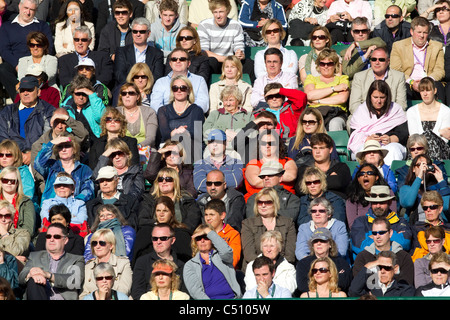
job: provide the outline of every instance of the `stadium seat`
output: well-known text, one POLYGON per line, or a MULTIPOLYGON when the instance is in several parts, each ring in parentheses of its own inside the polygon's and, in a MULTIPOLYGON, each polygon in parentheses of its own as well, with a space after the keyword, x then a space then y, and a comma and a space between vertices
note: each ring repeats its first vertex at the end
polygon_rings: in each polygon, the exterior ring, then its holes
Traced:
POLYGON ((328 134, 333 140, 335 143, 338 154, 341 161, 347 161, 351 159, 350 157, 350 153, 347 147, 349 138, 349 134, 346 130, 342 130, 340 131, 329 131, 328 134))

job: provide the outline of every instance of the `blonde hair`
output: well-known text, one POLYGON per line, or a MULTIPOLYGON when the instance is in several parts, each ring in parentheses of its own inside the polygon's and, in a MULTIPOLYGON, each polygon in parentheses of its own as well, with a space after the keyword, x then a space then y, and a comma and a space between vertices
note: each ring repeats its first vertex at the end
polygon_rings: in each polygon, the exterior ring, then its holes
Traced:
POLYGON ((142 73, 148 77, 147 85, 146 86, 143 91, 147 94, 149 94, 154 84, 154 78, 149 66, 145 63, 140 62, 133 65, 128 74, 126 80, 127 83, 134 83, 133 77, 142 72, 142 73))
POLYGON ((167 167, 162 167, 158 172, 153 184, 154 185, 153 192, 150 194, 156 198, 159 198, 164 195, 160 192, 158 185, 158 181, 157 181, 159 177, 163 177, 165 175, 173 178, 174 188, 173 192, 174 194, 175 201, 174 202, 178 201, 182 196, 178 172, 175 169, 167 167))
POLYGON ((0 152, 7 151, 11 152, 13 156, 14 160, 13 166, 15 167, 19 167, 23 165, 23 160, 22 153, 19 146, 18 145, 14 140, 8 139, 4 139, 0 144, 0 152))
POLYGON ((307 167, 303 175, 303 178, 300 183, 300 188, 301 192, 305 194, 309 194, 309 191, 306 185, 306 178, 312 176, 316 176, 320 181, 322 191, 325 192, 327 189, 327 184, 326 177, 325 173, 321 170, 315 167, 307 167))
POLYGON ((94 251, 92 247, 92 241, 96 241, 97 240, 101 237, 102 237, 102 235, 104 240, 112 245, 112 253, 115 253, 116 247, 116 239, 114 234, 112 230, 110 229, 97 229, 92 235, 90 240, 91 248, 92 253, 94 254, 94 251))
MULTIPOLYGON (((171 281, 171 291, 178 291, 181 283, 180 277, 176 272, 178 268, 176 264, 173 261, 165 259, 161 259, 156 261, 152 264, 152 269, 154 269, 159 266, 167 266, 171 268, 172 268, 171 281)), ((151 290, 153 293, 157 294, 158 290, 156 283, 155 277, 156 277, 154 273, 152 273, 151 276, 150 280, 151 290)))
POLYGON ((182 75, 178 75, 178 76, 173 77, 171 81, 170 86, 169 102, 173 102, 175 100, 172 88, 173 85, 176 80, 181 80, 185 83, 188 88, 189 92, 188 91, 188 96, 187 98, 189 103, 191 103, 191 104, 195 102, 195 97, 193 87, 191 82, 186 76, 182 75))
MULTIPOLYGON (((12 166, 8 166, 4 168, 3 168, 1 172, 0 173, 0 181, 6 175, 10 173, 15 173, 17 178, 17 196, 16 203, 17 205, 21 202, 24 197, 26 197, 24 193, 23 188, 20 172, 18 168, 12 166)), ((3 194, 3 185, 4 184, 0 183, 0 194, 3 194)))
POLYGON ((330 278, 328 284, 329 291, 335 293, 341 292, 338 286, 338 274, 336 266, 332 259, 328 257, 323 257, 321 258, 315 259, 311 264, 311 266, 308 274, 309 278, 309 290, 313 292, 317 290, 317 284, 314 277, 312 270, 318 262, 324 262, 328 264, 328 268, 330 273, 330 278))
POLYGON ((254 208, 253 206, 255 216, 259 217, 260 215, 258 211, 258 202, 261 197, 265 196, 269 196, 273 202, 274 210, 274 215, 276 218, 280 209, 280 203, 279 199, 278 194, 274 188, 270 187, 267 187, 262 189, 256 194, 254 202, 254 208))
POLYGON ((236 76, 235 81, 242 79, 243 75, 243 66, 239 58, 238 58, 234 55, 230 56, 227 56, 222 64, 220 79, 223 80, 226 78, 225 75, 225 65, 227 61, 231 62, 236 67, 238 71, 236 76))

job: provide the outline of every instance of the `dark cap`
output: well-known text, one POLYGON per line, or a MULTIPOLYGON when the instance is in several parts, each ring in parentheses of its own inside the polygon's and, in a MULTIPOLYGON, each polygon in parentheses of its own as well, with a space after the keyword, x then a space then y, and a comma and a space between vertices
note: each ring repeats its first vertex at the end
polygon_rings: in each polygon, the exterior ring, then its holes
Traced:
POLYGON ((32 89, 37 88, 39 87, 39 83, 37 78, 33 76, 24 76, 20 81, 19 89, 32 89))

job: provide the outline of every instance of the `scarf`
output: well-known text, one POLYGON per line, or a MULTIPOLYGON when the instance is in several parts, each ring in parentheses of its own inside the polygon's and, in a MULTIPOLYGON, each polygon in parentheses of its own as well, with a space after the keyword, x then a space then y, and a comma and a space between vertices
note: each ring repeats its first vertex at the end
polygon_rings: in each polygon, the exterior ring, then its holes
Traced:
POLYGON ((384 134, 396 127, 406 122, 407 120, 406 114, 400 105, 394 102, 392 102, 390 107, 385 114, 378 118, 370 112, 365 102, 360 105, 354 113, 350 121, 350 127, 354 130, 350 136, 348 144, 348 149, 355 153, 359 151, 359 149, 364 143, 367 137, 378 132, 384 134))
MULTIPOLYGON (((17 193, 16 193, 13 198, 12 203, 11 203, 15 209, 14 217, 13 220, 14 226, 17 230, 18 226, 18 221, 19 213, 17 205, 17 193)), ((1 195, 0 193, 0 200, 5 200, 2 193, 1 195)))
POLYGON ((116 218, 108 220, 99 223, 98 229, 111 229, 113 232, 115 236, 116 240, 116 247, 115 254, 118 256, 127 256, 126 251, 125 239, 124 238, 121 225, 117 218, 116 218))
POLYGON ((317 58, 317 55, 314 49, 312 48, 310 52, 307 55, 305 63, 305 71, 307 75, 310 75, 311 73, 311 66, 314 62, 314 66, 317 58))

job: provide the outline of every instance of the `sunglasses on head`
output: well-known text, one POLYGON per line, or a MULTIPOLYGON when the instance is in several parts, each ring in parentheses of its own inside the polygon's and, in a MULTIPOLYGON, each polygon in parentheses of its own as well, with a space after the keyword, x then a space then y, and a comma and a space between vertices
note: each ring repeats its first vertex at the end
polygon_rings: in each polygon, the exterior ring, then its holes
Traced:
POLYGON ((318 178, 317 180, 309 181, 305 181, 306 186, 309 186, 315 184, 313 185, 317 185, 321 183, 321 182, 318 178))
POLYGON ((88 38, 73 38, 74 42, 80 42, 80 41, 85 43, 86 42, 90 41, 89 40, 88 38))
POLYGON ((429 209, 431 210, 435 210, 439 208, 439 206, 435 204, 435 205, 426 206, 422 206, 423 210, 426 211, 429 209))
POLYGON ((186 92, 188 91, 188 87, 185 85, 178 86, 174 85, 172 87, 172 91, 175 92, 181 91, 182 92, 186 92))
POLYGON ((59 240, 63 238, 65 236, 58 234, 53 234, 55 235, 50 234, 46 234, 45 238, 48 239, 55 238, 53 239, 59 240))
POLYGON ((105 241, 97 241, 93 240, 95 241, 91 241, 91 247, 97 247, 95 246, 99 245, 103 247, 106 246, 107 242, 105 241))
POLYGON ((190 41, 194 39, 194 37, 192 36, 179 36, 178 39, 179 42, 184 41, 182 40, 190 41))
POLYGON ((437 274, 439 273, 444 274, 448 274, 449 271, 444 268, 432 268, 434 269, 430 269, 430 272, 433 274, 437 274))
POLYGON ((173 237, 169 236, 162 236, 160 237, 152 236, 152 241, 156 242, 156 241, 160 240, 161 241, 165 241, 163 242, 167 241, 173 237))
POLYGON ((387 230, 383 230, 381 231, 371 231, 372 235, 376 236, 377 235, 383 235, 387 233, 389 231, 387 230))
POLYGON ((157 182, 161 182, 165 181, 168 182, 172 182, 175 180, 171 177, 158 177, 157 180, 157 182))
POLYGON ((401 17, 401 15, 397 14, 386 14, 384 15, 385 19, 390 19, 388 18, 396 19, 401 17))
POLYGON ((319 272, 322 273, 326 273, 330 270, 327 268, 322 267, 320 268, 312 268, 312 273, 315 274, 319 272))
POLYGON ((112 276, 100 276, 95 278, 96 280, 97 281, 101 281, 106 280, 110 281, 113 280, 114 277, 112 276))
POLYGON ((310 38, 313 40, 326 40, 327 38, 327 36, 325 35, 314 35, 310 38))
POLYGON ((276 28, 274 29, 266 30, 266 34, 276 34, 280 32, 281 31, 280 28, 276 28))
POLYGON ((428 244, 433 244, 431 243, 437 244, 441 243, 442 240, 440 239, 427 239, 426 242, 428 244))
POLYGON ((0 153, 0 158, 6 157, 7 158, 12 158, 13 156, 13 154, 11 153, 0 153))
POLYGON ((373 176, 377 174, 375 172, 370 170, 371 171, 360 171, 357 175, 357 177, 366 176, 364 175, 373 176))
POLYGON ((412 152, 416 151, 420 151, 424 150, 424 147, 420 146, 421 147, 411 147, 410 150, 412 152))
POLYGON ((371 57, 370 60, 372 62, 380 61, 381 62, 385 62, 386 60, 386 58, 381 58, 371 57))
POLYGON ((210 187, 210 186, 214 185, 214 186, 218 187, 223 185, 223 182, 221 181, 206 181, 206 186, 210 187))
POLYGON ((133 35, 134 34, 139 34, 137 33, 141 34, 144 34, 148 32, 148 30, 132 30, 133 35))

